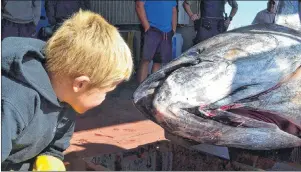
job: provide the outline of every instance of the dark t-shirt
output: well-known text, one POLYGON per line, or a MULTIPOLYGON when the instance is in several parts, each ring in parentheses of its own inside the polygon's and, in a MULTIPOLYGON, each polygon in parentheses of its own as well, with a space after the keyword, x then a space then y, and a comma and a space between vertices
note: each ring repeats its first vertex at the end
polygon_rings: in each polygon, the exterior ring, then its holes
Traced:
MULTIPOLYGON (((236 0, 222 0, 218 1, 208 0, 201 0, 200 3, 201 18, 202 17, 215 17, 222 18, 225 10, 225 4, 227 1, 229 5, 233 8, 238 8, 238 4, 237 4, 236 0)), ((191 5, 191 2, 186 0, 185 2, 191 5)))

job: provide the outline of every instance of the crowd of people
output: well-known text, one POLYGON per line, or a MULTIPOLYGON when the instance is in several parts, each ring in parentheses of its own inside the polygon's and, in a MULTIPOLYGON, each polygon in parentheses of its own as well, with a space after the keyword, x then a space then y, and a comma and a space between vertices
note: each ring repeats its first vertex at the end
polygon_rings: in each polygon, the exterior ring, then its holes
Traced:
MULTIPOLYGON (((163 65, 171 61, 172 57, 172 38, 176 31, 177 25, 177 1, 158 1, 136 0, 136 11, 144 30, 144 37, 142 57, 138 73, 138 82, 141 83, 148 75, 150 61, 153 61, 152 72, 156 72, 163 65)), ((12 36, 39 38, 43 40, 42 38, 46 31, 39 33, 36 30, 41 14, 42 5, 43 3, 51 29, 51 33, 65 20, 81 9, 85 10, 90 8, 90 3, 86 0, 62 1, 64 0, 45 0, 45 4, 38 0, 24 1, 14 1, 2 0, 2 40, 7 37, 12 36)), ((238 10, 238 3, 234 0, 214 1, 204 0, 200 0, 200 15, 192 11, 190 7, 192 1, 184 0, 183 7, 186 12, 194 23, 196 34, 195 38, 192 40, 194 45, 223 32, 227 31, 232 20, 235 16, 238 10), (225 6, 227 2, 232 7, 229 17, 225 11, 225 6)), ((267 9, 260 11, 256 16, 251 24, 262 23, 273 23, 275 18, 276 4, 275 0, 268 0, 267 9)))
MULTIPOLYGON (((138 82, 140 83, 144 81, 148 74, 149 63, 153 60, 152 72, 156 72, 163 65, 171 61, 172 57, 172 37, 176 31, 177 17, 176 1, 159 1, 137 0, 136 3, 136 11, 144 29, 144 41, 143 56, 139 67, 138 76, 138 82)), ((194 45, 214 36, 227 31, 229 26, 230 25, 238 10, 238 3, 234 0, 223 0, 219 1, 203 0, 199 0, 200 4, 199 8, 200 14, 192 11, 190 7, 193 1, 184 0, 183 7, 185 11, 194 23, 194 28, 196 32, 196 37, 192 40, 194 45), (231 10, 229 16, 226 14, 225 7, 226 3, 230 4, 231 10)), ((254 19, 252 24, 263 23, 274 23, 277 5, 275 0, 268 0, 266 9, 259 12, 254 19)))

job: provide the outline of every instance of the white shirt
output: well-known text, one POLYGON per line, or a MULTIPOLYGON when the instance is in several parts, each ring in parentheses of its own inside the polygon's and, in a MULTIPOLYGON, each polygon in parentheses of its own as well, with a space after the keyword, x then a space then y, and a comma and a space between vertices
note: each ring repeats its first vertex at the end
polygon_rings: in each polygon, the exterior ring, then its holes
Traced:
POLYGON ((269 12, 266 8, 265 10, 263 10, 257 13, 257 14, 252 23, 253 24, 257 24, 270 23, 274 23, 275 18, 276 14, 274 13, 269 12))

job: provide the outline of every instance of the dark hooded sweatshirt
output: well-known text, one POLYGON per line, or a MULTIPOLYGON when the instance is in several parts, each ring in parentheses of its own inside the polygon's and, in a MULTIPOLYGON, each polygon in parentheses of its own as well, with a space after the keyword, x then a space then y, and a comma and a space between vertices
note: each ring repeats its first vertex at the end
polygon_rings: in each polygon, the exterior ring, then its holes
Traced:
POLYGON ((36 156, 44 154, 52 155, 63 160, 63 152, 69 145, 70 140, 74 130, 76 112, 69 106, 58 101, 53 89, 47 73, 44 67, 45 57, 43 53, 44 42, 36 39, 16 37, 10 37, 2 40, 2 59, 1 63, 2 79, 1 123, 2 131, 1 140, 2 144, 1 161, 2 170, 31 170, 31 166, 36 156))

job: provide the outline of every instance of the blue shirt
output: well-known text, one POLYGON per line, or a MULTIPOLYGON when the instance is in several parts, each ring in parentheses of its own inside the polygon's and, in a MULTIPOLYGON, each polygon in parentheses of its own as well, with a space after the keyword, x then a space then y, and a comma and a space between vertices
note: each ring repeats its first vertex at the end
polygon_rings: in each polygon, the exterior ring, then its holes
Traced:
POLYGON ((151 26, 155 27, 163 32, 170 32, 172 29, 172 10, 174 6, 175 8, 177 4, 175 0, 158 1, 150 0, 143 0, 145 3, 145 5, 144 5, 147 18, 150 25, 151 26))

